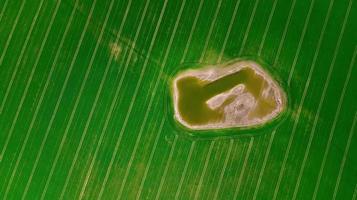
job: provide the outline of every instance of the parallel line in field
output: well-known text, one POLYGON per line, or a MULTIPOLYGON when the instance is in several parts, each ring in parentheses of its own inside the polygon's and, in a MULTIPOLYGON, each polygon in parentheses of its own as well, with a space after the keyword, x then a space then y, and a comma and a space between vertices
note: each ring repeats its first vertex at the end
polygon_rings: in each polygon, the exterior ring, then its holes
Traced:
MULTIPOLYGON (((146 110, 145 111, 145 115, 142 123, 141 124, 138 135, 136 139, 134 147, 130 155, 130 159, 126 169, 121 188, 120 187, 119 197, 121 197, 124 188, 126 184, 127 178, 131 169, 131 166, 136 156, 137 150, 139 146, 139 142, 141 141, 141 138, 151 110, 157 91, 160 82, 160 78, 161 78, 166 65, 167 60, 170 52, 171 52, 172 44, 177 32, 177 30, 186 1, 187 0, 184 0, 181 4, 181 5, 178 16, 176 19, 175 25, 170 37, 168 46, 167 46, 162 64, 160 64, 160 70, 156 80, 155 83, 153 91, 151 94, 150 98, 149 103, 146 110)), ((161 14, 158 23, 160 23, 162 18, 161 14)))
POLYGON ((234 188, 234 187, 238 181, 240 173, 243 168, 243 164, 247 153, 247 151, 250 145, 250 142, 247 142, 247 140, 246 140, 239 141, 242 143, 241 146, 237 144, 233 153, 233 155, 237 155, 241 154, 238 159, 234 159, 230 160, 232 161, 230 168, 230 169, 232 172, 231 176, 232 178, 231 183, 228 188, 228 194, 234 196, 234 191, 230 188, 234 188))
MULTIPOLYGON (((311 78, 314 71, 315 65, 313 64, 309 71, 308 77, 304 87, 303 95, 301 99, 300 100, 297 113, 297 116, 294 123, 292 132, 290 135, 287 147, 285 150, 285 152, 282 165, 280 169, 277 182, 274 190, 273 199, 275 200, 277 197, 281 182, 285 171, 285 167, 288 157, 293 140, 295 136, 297 125, 299 121, 302 108, 304 102, 309 88, 311 78)), ((316 1, 312 0, 310 4, 309 10, 306 19, 305 17, 303 32, 300 36, 299 42, 298 46, 300 47, 296 52, 293 60, 293 65, 290 69, 289 75, 290 74, 294 71, 295 65, 299 56, 300 49, 305 36, 306 30, 310 20, 311 14, 312 9, 315 2, 316 1)), ((315 51, 315 56, 317 55, 320 48, 319 49, 319 46, 317 51, 315 51)), ((323 29, 320 34, 321 36, 324 32, 324 31, 323 29)), ((290 78, 289 76, 288 84, 291 83, 289 82, 290 78)))
MULTIPOLYGON (((1 113, 4 107, 10 91, 12 87, 15 78, 21 62, 25 53, 28 43, 32 35, 33 29, 37 21, 38 17, 43 5, 44 0, 41 0, 41 1, 36 11, 36 13, 33 19, 32 20, 29 31, 27 33, 25 41, 23 45, 22 46, 21 51, 19 57, 18 57, 14 68, 15 68, 11 76, 11 78, 7 86, 7 88, 4 96, 2 102, 0 109, 0 113, 1 113)), ((0 156, 0 163, 7 149, 8 145, 9 142, 13 134, 14 129, 21 109, 27 93, 29 84, 28 86, 28 83, 25 87, 24 93, 22 95, 19 105, 17 109, 13 120, 8 134, 7 134, 4 146, 3 145, 2 149, 0 156)), ((31 75, 33 75, 34 69, 32 69, 31 75)))
POLYGON ((204 177, 205 177, 207 169, 211 156, 212 152, 215 142, 216 141, 212 141, 211 143, 210 141, 210 145, 209 148, 208 153, 205 160, 203 169, 200 177, 199 180, 198 187, 197 185, 196 191, 194 196, 194 200, 197 200, 201 190, 204 177))
POLYGON ((296 2, 296 0, 293 0, 292 4, 290 8, 286 23, 285 24, 282 37, 280 40, 277 52, 275 56, 274 62, 273 66, 276 67, 277 65, 278 59, 280 58, 280 54, 284 43, 285 41, 286 36, 290 25, 292 15, 295 8, 296 2))
MULTIPOLYGON (((87 187, 87 185, 89 181, 93 168, 101 146, 104 139, 105 134, 105 130, 103 133, 101 130, 99 138, 97 141, 97 145, 92 145, 95 146, 94 155, 87 160, 85 166, 87 166, 89 165, 85 171, 85 177, 83 183, 77 190, 81 190, 75 192, 79 192, 79 199, 86 198, 84 197, 87 187)), ((123 55, 121 60, 117 59, 114 59, 118 62, 114 64, 116 65, 114 66, 121 66, 125 60, 126 59, 124 59, 127 52, 127 49, 125 49, 120 53, 123 55)), ((109 115, 111 116, 113 111, 115 111, 114 107, 116 104, 117 103, 113 103, 113 107, 112 107, 108 109, 107 108, 105 109, 110 111, 109 112, 108 117, 109 115)), ((116 102, 118 95, 114 96, 114 97, 113 101, 116 102)), ((109 120, 104 122, 106 127, 108 124, 109 120)), ((108 63, 108 65, 111 65, 113 63, 108 63)), ((106 116, 105 113, 104 116, 106 116)), ((87 192, 90 193, 90 191, 87 192)))
POLYGON ((196 13, 192 27, 190 31, 189 37, 187 41, 187 43, 185 47, 183 55, 181 60, 180 63, 183 63, 185 60, 187 55, 188 49, 190 45, 188 44, 191 44, 192 40, 193 33, 195 32, 196 27, 199 16, 200 16, 204 0, 200 0, 200 3, 198 9, 196 13))
POLYGON ((267 26, 266 26, 264 31, 262 40, 259 46, 259 49, 257 54, 259 55, 257 56, 260 56, 264 46, 267 34, 272 20, 273 16, 275 12, 276 7, 278 0, 274 0, 272 8, 270 14, 268 18, 267 26))
MULTIPOLYGON (((22 1, 22 3, 20 7, 14 22, 9 35, 5 44, 5 46, 2 53, 1 54, 0 61, 0 65, 4 64, 3 63, 4 56, 6 55, 9 45, 11 41, 16 28, 20 17, 23 11, 24 6, 26 1, 22 1)), ((3 104, 2 102, 0 109, 0 114, 2 113, 3 109, 3 104)))
MULTIPOLYGON (((63 145, 66 140, 67 135, 72 124, 73 120, 75 114, 79 103, 88 78, 90 72, 93 66, 94 61, 97 54, 100 43, 101 43, 104 32, 106 29, 109 17, 112 11, 113 5, 115 1, 111 0, 109 7, 110 8, 106 11, 106 15, 99 35, 93 52, 90 60, 87 72, 86 72, 84 80, 82 80, 82 84, 78 95, 76 99, 75 106, 71 113, 69 122, 66 127, 64 134, 62 138, 61 145, 57 152, 56 159, 60 154, 61 156, 63 145)), ((76 149, 74 158, 73 159, 68 173, 66 177, 65 182, 60 195, 60 199, 63 199, 70 178, 73 172, 76 163, 85 138, 95 109, 105 81, 106 81, 108 72, 110 67, 107 64, 104 74, 101 79, 99 88, 96 94, 95 99, 91 107, 90 113, 85 125, 85 127, 81 135, 79 144, 76 149)), ((57 165, 53 165, 53 169, 55 169, 57 165)))
MULTIPOLYGON (((293 138, 295 135, 296 128, 300 118, 301 109, 305 99, 307 92, 311 79, 312 74, 315 67, 316 61, 319 54, 320 49, 324 35, 325 29, 327 25, 327 23, 329 19, 330 13, 333 3, 333 1, 331 1, 327 14, 327 15, 324 20, 324 24, 322 30, 320 34, 318 43, 317 47, 317 51, 315 51, 315 54, 313 59, 312 66, 310 69, 308 77, 307 82, 305 85, 305 90, 304 88, 303 96, 300 102, 300 104, 298 110, 297 119, 294 124, 293 128, 293 132, 290 137, 287 150, 284 157, 283 166, 280 171, 278 183, 279 183, 277 188, 278 188, 283 174, 285 169, 285 165, 288 157, 293 140, 293 138)), ((293 67, 296 63, 297 58, 295 57, 293 65, 293 67)), ((277 191, 276 189, 275 192, 275 196, 276 198, 277 191)), ((289 83, 291 79, 291 76, 289 76, 289 83)), ((294 73, 291 69, 290 74, 294 73)), ((299 47, 301 46, 299 43, 299 47)))
MULTIPOLYGON (((1 114, 4 108, 9 94, 12 88, 13 83, 19 69, 21 61, 23 60, 23 56, 25 55, 25 51, 27 47, 29 41, 32 35, 34 27, 37 21, 38 17, 43 5, 43 0, 41 0, 41 1, 38 8, 37 9, 34 17, 32 20, 29 31, 27 32, 24 44, 22 46, 19 57, 18 57, 13 71, 9 82, 7 86, 5 91, 6 91, 1 104, 0 108, 0 112, 1 114)), ((12 135, 12 130, 10 130, 10 133, 7 138, 6 143, 4 148, 6 149, 7 145, 8 145, 8 141, 12 135)), ((18 111, 15 116, 15 120, 16 119, 18 115, 18 111)), ((4 56, 6 53, 5 51, 8 50, 6 48, 4 52, 4 56)), ((23 95, 21 100, 23 99, 24 98, 23 95)), ((3 151, 1 155, 3 155, 4 152, 3 151)), ((22 102, 19 104, 21 105, 23 103, 22 102)), ((12 129, 14 128, 12 127, 11 127, 12 129)))
POLYGON ((237 196, 241 196, 241 198, 249 199, 248 198, 249 195, 250 197, 253 193, 253 186, 256 181, 259 174, 257 173, 256 173, 262 164, 262 160, 265 154, 261 153, 256 153, 260 151, 261 151, 262 147, 263 149, 267 148, 263 145, 269 141, 266 139, 271 133, 272 132, 269 133, 265 133, 264 136, 263 136, 259 138, 259 136, 255 137, 256 141, 254 148, 252 150, 251 155, 248 162, 249 162, 247 171, 245 173, 245 180, 244 178, 242 182, 243 182, 242 186, 240 190, 243 192, 237 196))
MULTIPOLYGON (((40 47, 39 52, 36 58, 34 65, 32 66, 32 70, 29 78, 27 82, 26 87, 22 95, 22 97, 19 105, 17 109, 16 116, 14 119, 12 127, 16 124, 17 120, 17 118, 22 107, 24 99, 27 95, 28 89, 32 81, 33 76, 38 65, 41 56, 43 52, 43 50, 48 38, 48 36, 52 28, 53 23, 56 17, 58 10, 59 7, 61 3, 61 0, 57 2, 55 9, 51 17, 49 25, 45 33, 44 39, 43 39, 40 47)), ((22 143, 21 147, 20 152, 16 160, 15 165, 11 173, 11 176, 6 189, 5 196, 5 200, 7 196, 12 184, 13 179, 17 171, 18 166, 22 158, 24 152, 27 145, 28 140, 30 136, 30 132, 28 131, 27 130, 24 141, 22 143)), ((14 128, 12 128, 9 135, 11 135, 14 128)), ((31 123, 30 128, 32 128, 33 124, 34 123, 31 123)))
POLYGON ((331 199, 336 199, 337 194, 339 189, 339 185, 341 180, 344 169, 345 163, 347 159, 347 156, 349 152, 349 150, 353 135, 354 135, 354 130, 357 119, 357 112, 355 112, 355 114, 351 129, 350 130, 349 137, 348 135, 347 143, 345 147, 342 161, 339 168, 338 176, 336 182, 336 184, 334 189, 333 198, 331 199))
MULTIPOLYGON (((290 136, 288 146, 285 152, 283 163, 283 164, 279 173, 279 176, 277 188, 279 189, 281 180, 285 170, 285 165, 287 161, 289 153, 290 153, 290 148, 292 144, 300 117, 301 110, 309 87, 312 75, 315 68, 316 63, 324 36, 325 32, 329 19, 333 4, 334 1, 331 1, 325 18, 324 19, 324 23, 321 31, 320 34, 317 46, 313 59, 309 73, 307 81, 305 85, 305 86, 302 99, 301 98, 300 104, 298 109, 297 120, 295 120, 295 122, 293 126, 292 134, 290 136)), ((294 59, 293 66, 296 64, 297 60, 296 56, 294 59)), ((304 27, 305 29, 306 27, 306 23, 304 27)), ((292 71, 290 71, 290 74, 292 74, 292 71)), ((277 189, 275 193, 276 195, 277 193, 277 189)), ((301 44, 298 45, 301 47, 301 44)), ((297 56, 298 54, 294 55, 297 56)), ((293 70, 294 66, 292 69, 293 70)))
POLYGON ((294 189, 294 192, 293 199, 296 198, 298 190, 299 190, 300 183, 303 173, 305 169, 306 161, 307 161, 310 150, 314 136, 315 136, 315 132, 319 118, 322 107, 326 94, 327 90, 331 77, 337 57, 337 55, 339 51, 342 38, 343 34, 344 34, 345 26, 347 20, 346 15, 347 17, 347 12, 342 26, 341 31, 338 37, 338 40, 336 46, 331 64, 330 64, 328 73, 327 78, 325 82, 322 94, 320 98, 320 99, 317 110, 317 114, 315 114, 315 118, 313 124, 312 130, 309 136, 309 139, 307 147, 304 154, 304 158, 301 167, 300 167, 298 179, 294 189))
MULTIPOLYGON (((94 164, 104 137, 104 134, 109 121, 109 116, 111 117, 118 94, 117 91, 115 97, 112 101, 112 103, 109 110, 109 113, 105 122, 105 124, 101 132, 95 149, 94 156, 93 156, 88 170, 85 176, 85 179, 81 188, 81 190, 78 198, 81 199, 83 198, 87 184, 88 184, 89 178, 91 174, 94 164)), ((127 6, 126 7, 122 21, 121 21, 119 29, 115 37, 115 42, 113 43, 117 44, 118 43, 126 22, 128 14, 131 8, 132 2, 131 0, 130 0, 127 6)), ((106 66, 105 77, 107 73, 107 69, 109 69, 115 56, 113 55, 115 54, 111 54, 109 60, 109 61, 106 66)), ((98 96, 101 92, 101 88, 100 88, 97 93, 98 96)))
MULTIPOLYGON (((201 192, 201 196, 205 196, 212 197, 213 194, 214 196, 214 189, 217 189, 218 186, 217 181, 210 181, 213 180, 219 180, 219 178, 223 171, 226 166, 224 166, 226 159, 227 161, 227 166, 229 161, 230 155, 227 159, 227 154, 229 150, 229 148, 226 152, 227 147, 226 149, 228 142, 227 140, 222 141, 218 140, 217 141, 215 141, 219 144, 215 144, 218 145, 217 150, 211 157, 210 159, 211 161, 212 159, 213 163, 210 167, 209 165, 207 169, 209 171, 207 177, 208 180, 204 180, 206 181, 202 182, 206 184, 202 193, 201 192), (223 164, 221 168, 220 169, 216 166, 214 166, 218 164, 216 161, 218 160, 223 162, 221 162, 223 164)), ((229 143, 231 140, 230 138, 229 143)))
POLYGON ((211 37, 212 36, 212 32, 215 24, 216 24, 217 17, 219 13, 221 7, 222 1, 223 0, 219 0, 218 5, 217 4, 213 19, 210 24, 210 26, 207 38, 205 42, 203 50, 199 59, 199 63, 201 63, 203 61, 204 57, 205 54, 211 37))
POLYGON ((162 176, 161 177, 157 193, 156 194, 155 200, 158 200, 160 196, 165 179, 167 175, 168 169, 172 160, 173 153, 175 149, 178 137, 179 136, 175 135, 173 143, 171 147, 171 148, 166 165, 162 176))
MULTIPOLYGON (((316 199, 322 176, 326 162, 327 158, 333 138, 335 130, 340 113, 340 112, 345 95, 349 82, 351 75, 355 59, 356 53, 356 51, 355 50, 353 58, 349 67, 349 69, 344 84, 339 101, 337 109, 332 126, 332 127, 329 134, 328 141, 327 145, 325 149, 323 158, 322 163, 320 168, 318 178, 315 187, 313 197, 313 199, 316 199)), ((350 9, 349 11, 348 9, 345 20, 346 18, 347 20, 349 13, 350 9)), ((348 20, 344 21, 346 22, 348 20)))
POLYGON ((7 0, 5 0, 5 2, 1 11, 0 16, 0 24, 2 20, 2 18, 7 7, 9 1, 7 0))
MULTIPOLYGON (((61 152, 65 141, 67 137, 68 132, 78 105, 88 77, 91 70, 91 66, 86 70, 84 79, 82 81, 79 93, 76 98, 75 104, 70 116, 69 123, 67 123, 67 127, 66 127, 64 135, 62 137, 59 148, 56 153, 55 159, 52 163, 49 175, 47 177, 44 189, 43 190, 40 199, 42 200, 44 199, 51 180, 61 152)), ((85 26, 82 33, 78 44, 76 50, 69 67, 69 70, 66 77, 59 97, 57 100, 56 104, 56 108, 57 108, 51 117, 52 122, 57 114, 58 108, 61 102, 70 77, 70 75, 74 66, 76 60, 82 43, 86 32, 96 4, 96 0, 93 1, 85 26)), ((46 133, 47 131, 49 132, 52 127, 52 123, 51 122, 47 128, 46 133)), ((94 55, 95 54, 92 54, 91 59, 93 59, 94 55)))
POLYGON ((210 197, 214 197, 214 193, 216 189, 217 191, 218 185, 218 181, 222 172, 223 172, 223 177, 225 172, 222 171, 226 170, 224 165, 226 160, 227 160, 227 164, 228 166, 229 158, 231 157, 227 158, 227 151, 229 151, 229 149, 225 148, 229 143, 232 140, 222 140, 222 141, 213 139, 216 146, 216 151, 211 155, 210 160, 212 160, 214 164, 207 166, 207 170, 206 180, 203 181, 204 187, 199 195, 203 198, 207 196, 210 197), (217 167, 222 163, 223 164, 221 168, 217 167))
MULTIPOLYGON (((165 0, 164 4, 161 10, 159 18, 156 24, 155 30, 150 43, 149 49, 147 53, 148 56, 146 58, 143 67, 141 71, 140 76, 135 88, 133 97, 132 97, 130 105, 124 121, 124 123, 119 134, 121 136, 123 136, 126 130, 127 124, 133 108, 135 104, 136 98, 140 88, 143 77, 147 67, 152 50, 156 41, 156 39, 159 29, 161 25, 162 19, 166 10, 167 2, 167 0, 165 0)), ((118 193, 117 198, 118 200, 121 196, 124 189, 125 182, 123 182, 119 190, 119 195, 118 193)), ((129 173, 130 167, 128 167, 125 175, 124 176, 123 181, 126 181, 127 177, 129 173)), ((115 161, 114 160, 116 156, 117 152, 118 151, 115 151, 112 156, 111 160, 115 161)), ((116 147, 120 147, 121 140, 117 140, 119 141, 116 143, 116 147)), ((111 170, 111 167, 109 167, 107 173, 109 174, 111 170)), ((132 156, 131 158, 131 162, 132 162, 134 158, 132 156)), ((138 141, 136 144, 138 145, 138 141)))
POLYGON ((250 17, 246 30, 244 34, 243 40, 239 51, 239 55, 242 55, 245 45, 246 41, 247 41, 248 35, 250 31, 252 23, 255 17, 255 15, 259 2, 259 0, 255 0, 255 2, 252 13, 251 13, 250 17))
MULTIPOLYGON (((159 18, 157 22, 153 37, 152 37, 149 49, 147 54, 148 56, 145 61, 141 72, 140 77, 135 89, 134 95, 131 101, 128 112, 125 119, 124 124, 121 130, 120 135, 123 135, 126 129, 127 123, 129 118, 137 96, 141 82, 148 63, 150 55, 156 41, 156 37, 162 21, 166 8, 167 4, 167 0, 165 0, 164 4, 161 10, 159 18)), ((124 189, 129 172, 134 158, 133 153, 136 154, 136 151, 138 147, 140 139, 142 135, 142 130, 139 134, 135 143, 133 151, 131 155, 129 163, 128 162, 128 167, 126 167, 126 171, 123 180, 122 184, 121 184, 117 198, 118 199, 120 198, 124 189)), ((146 114, 146 120, 147 118, 149 113, 147 109, 146 114)), ((151 97, 150 102, 152 103, 153 98, 154 94, 151 97)), ((170 49, 165 50, 170 52, 170 49)), ((158 87, 155 87, 155 94, 156 92, 156 88, 158 87)), ((149 105, 150 109, 152 104, 149 105)), ((143 127, 143 122, 141 126, 143 127)))
POLYGON ((247 152, 245 156, 241 172, 240 173, 238 180, 238 184, 237 184, 234 192, 234 196, 233 199, 237 199, 240 189, 240 188, 244 174, 247 164, 248 160, 250 156, 251 151, 254 141, 254 137, 251 137, 250 140, 247 152))
POLYGON ((260 186, 263 176, 267 162, 268 158, 270 154, 271 147, 275 136, 276 130, 274 130, 271 134, 271 135, 268 146, 267 150, 265 154, 262 166, 261 170, 260 168, 259 176, 256 187, 255 188, 253 196, 253 200, 255 200, 257 197, 260 187, 260 186))
POLYGON ((163 117, 160 124, 154 143, 152 150, 150 153, 148 163, 146 164, 144 174, 142 180, 141 180, 138 192, 136 196, 136 199, 139 200, 141 196, 141 194, 143 190, 144 184, 150 168, 151 166, 154 155, 154 154, 156 151, 157 145, 162 132, 163 126, 165 122, 166 117, 163 117))
POLYGON ((182 187, 184 180, 186 176, 187 171, 189 166, 189 164, 191 160, 193 151, 196 144, 196 141, 193 141, 190 146, 189 154, 186 160, 183 171, 181 175, 180 180, 178 185, 177 190, 175 194, 175 200, 176 200, 180 199, 178 198, 181 192, 182 187))
MULTIPOLYGON (((127 71, 130 60, 138 38, 146 15, 149 4, 148 0, 146 3, 140 19, 139 25, 136 31, 134 38, 133 44, 130 48, 129 53, 129 57, 127 58, 127 62, 125 63, 124 70, 122 73, 120 80, 119 85, 116 90, 115 95, 115 97, 112 102, 112 106, 116 102, 117 96, 121 90, 122 85, 127 71)), ((123 125, 115 144, 114 151, 111 157, 109 165, 106 171, 106 172, 102 185, 101 185, 98 199, 101 199, 107 182, 111 171, 114 160, 119 149, 119 146, 121 142, 123 135, 123 128, 125 127, 128 120, 128 115, 131 111, 133 105, 133 101, 131 101, 129 108, 129 110, 126 115, 124 121, 124 125, 123 125)), ((142 78, 142 74, 141 72, 139 80, 136 86, 133 97, 136 97, 136 94, 138 90, 138 85, 140 85, 142 78)), ((110 116, 108 115, 106 122, 107 120, 108 122, 110 116)), ((104 131, 107 127, 105 126, 104 131)), ((157 30, 157 24, 156 26, 155 30, 156 28, 157 30)), ((149 55, 148 57, 145 59, 148 59, 149 55)))
MULTIPOLYGON (((29 129, 28 129, 26 134, 30 134, 32 131, 35 122, 37 118, 38 113, 43 101, 46 92, 51 80, 55 66, 56 66, 58 59, 60 55, 60 51, 61 51, 64 44, 64 41, 67 36, 68 32, 73 20, 74 16, 76 10, 75 9, 78 5, 78 0, 77 0, 71 12, 71 14, 62 37, 53 62, 48 75, 43 89, 41 93, 39 101, 36 106, 34 114, 32 117, 29 129)), ((39 151, 40 152, 36 157, 34 165, 32 167, 31 172, 26 184, 25 189, 22 195, 21 199, 24 199, 26 196, 29 188, 32 181, 32 179, 38 164, 40 156, 42 155, 42 151, 43 149, 48 136, 48 131, 47 134, 45 134, 44 138, 41 143, 39 151)))
MULTIPOLYGON (((41 1, 38 8, 37 7, 36 13, 33 19, 32 20, 29 31, 27 33, 25 41, 23 45, 22 46, 19 57, 18 57, 14 68, 15 68, 11 76, 11 78, 7 87, 4 98, 3 97, 2 103, 0 109, 0 114, 2 111, 13 83, 15 77, 17 73, 18 69, 23 57, 28 44, 28 42, 31 37, 33 29, 37 21, 39 13, 42 8, 43 4, 43 0, 41 0, 41 1)), ((14 119, 12 122, 9 132, 7 135, 4 146, 3 147, 0 156, 0 162, 3 157, 7 148, 9 142, 12 136, 19 113, 20 110, 25 97, 22 95, 18 108, 16 111, 14 119)))
POLYGON ((290 85, 293 75, 295 71, 296 64, 299 57, 303 42, 304 42, 305 37, 307 29, 309 24, 312 11, 313 8, 315 3, 315 0, 313 0, 310 5, 309 10, 307 15, 306 20, 304 23, 303 31, 300 37, 296 53, 295 54, 292 66, 290 69, 288 79, 288 85, 290 85))
POLYGON ((229 144, 228 152, 225 158, 223 167, 220 173, 219 180, 218 178, 218 182, 213 198, 215 200, 219 197, 218 196, 219 192, 221 187, 224 175, 228 165, 228 163, 230 159, 233 146, 234 142, 233 138, 232 140, 231 138, 229 144))
POLYGON ((235 5, 233 13, 231 18, 230 21, 227 31, 225 35, 224 41, 220 52, 219 55, 219 57, 217 61, 219 63, 221 62, 223 57, 224 51, 226 47, 229 37, 231 33, 236 16, 240 3, 241 0, 237 0, 235 5))

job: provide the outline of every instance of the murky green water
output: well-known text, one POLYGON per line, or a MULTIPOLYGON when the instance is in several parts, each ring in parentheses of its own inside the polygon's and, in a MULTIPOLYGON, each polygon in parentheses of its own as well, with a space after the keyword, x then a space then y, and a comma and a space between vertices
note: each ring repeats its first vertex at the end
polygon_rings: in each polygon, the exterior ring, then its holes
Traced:
POLYGON ((277 106, 276 102, 272 97, 262 98, 261 93, 268 85, 267 81, 262 77, 255 73, 253 69, 246 67, 235 73, 230 74, 212 82, 204 81, 196 77, 192 76, 183 77, 177 81, 178 97, 178 110, 183 120, 184 120, 191 125, 203 125, 209 123, 222 122, 224 119, 224 107, 233 102, 236 97, 232 95, 226 98, 222 104, 218 108, 213 110, 207 105, 206 101, 217 95, 228 91, 239 84, 243 84, 245 87, 244 91, 249 93, 257 100, 257 105, 253 111, 248 114, 250 119, 257 117, 260 118, 272 112, 277 106))

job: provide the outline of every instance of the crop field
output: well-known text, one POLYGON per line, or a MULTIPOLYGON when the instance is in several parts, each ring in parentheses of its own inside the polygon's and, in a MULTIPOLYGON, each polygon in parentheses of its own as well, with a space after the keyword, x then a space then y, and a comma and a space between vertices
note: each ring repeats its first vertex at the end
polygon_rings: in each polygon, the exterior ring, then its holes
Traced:
POLYGON ((253 199, 357 199, 357 2, 353 0, 136 0, 1 0, 0 8, 0 199, 253 199), (172 97, 172 83, 175 75, 186 69, 227 63, 236 59, 247 59, 260 63, 281 85, 287 96, 287 106, 279 118, 267 124, 252 128, 234 128, 222 130, 193 131, 183 127, 174 119, 172 97))

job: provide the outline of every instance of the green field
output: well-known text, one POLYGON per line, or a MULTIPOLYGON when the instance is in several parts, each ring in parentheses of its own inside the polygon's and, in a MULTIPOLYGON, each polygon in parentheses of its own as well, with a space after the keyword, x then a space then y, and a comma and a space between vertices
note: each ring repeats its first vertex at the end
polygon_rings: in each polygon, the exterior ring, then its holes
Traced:
POLYGON ((216 0, 159 0, 155 1, 133 0, 43 0, 31 1, 1 0, 0 6, 0 199, 251 199, 357 199, 357 68, 356 64, 357 46, 357 2, 353 0, 216 0), (278 77, 288 96, 288 107, 283 119, 253 130, 232 129, 214 137, 187 137, 188 131, 174 121, 170 90, 171 81, 177 73, 190 67, 224 63, 237 58, 249 58, 265 64, 266 70, 278 77))

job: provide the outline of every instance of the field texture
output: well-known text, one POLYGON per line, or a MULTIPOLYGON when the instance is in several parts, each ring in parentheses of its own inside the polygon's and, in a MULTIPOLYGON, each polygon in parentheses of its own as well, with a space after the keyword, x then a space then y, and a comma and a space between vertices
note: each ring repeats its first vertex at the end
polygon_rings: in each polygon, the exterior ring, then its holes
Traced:
POLYGON ((352 0, 126 0, 0 0, 0 199, 251 199, 357 199, 357 60, 357 2, 352 0), (188 137, 189 132, 178 125, 173 118, 170 86, 172 79, 179 71, 193 67, 226 62, 241 57, 247 57, 259 62, 280 81, 288 95, 288 107, 282 118, 268 125, 252 130, 237 129, 213 133, 222 137, 188 137))

